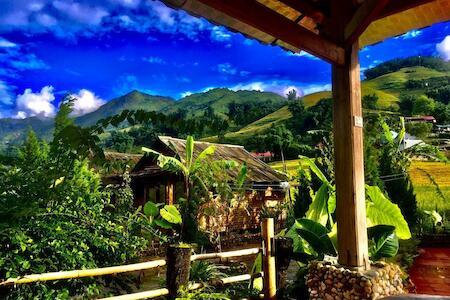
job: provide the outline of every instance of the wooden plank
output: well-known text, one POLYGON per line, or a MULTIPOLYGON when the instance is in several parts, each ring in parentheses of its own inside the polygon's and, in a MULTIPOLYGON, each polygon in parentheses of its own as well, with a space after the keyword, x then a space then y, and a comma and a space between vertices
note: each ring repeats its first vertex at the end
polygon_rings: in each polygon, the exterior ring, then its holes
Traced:
POLYGON ((344 62, 344 49, 333 42, 308 30, 279 14, 255 0, 238 1, 228 0, 196 0, 214 9, 224 13, 236 19, 268 34, 293 46, 302 49, 331 63, 342 65, 344 62))
POLYGON ((169 294, 169 290, 165 288, 154 290, 153 290, 124 295, 108 297, 109 298, 102 298, 98 300, 132 300, 149 299, 164 296, 169 294))
POLYGON ((70 279, 108 275, 120 273, 144 270, 150 269, 166 265, 166 260, 156 260, 147 262, 126 265, 82 270, 63 271, 39 274, 31 274, 16 278, 10 278, 0 283, 0 286, 5 286, 17 284, 21 284, 37 282, 70 279))
POLYGON ((199 260, 214 259, 221 258, 240 257, 244 256, 255 255, 259 253, 260 252, 260 248, 248 248, 250 249, 245 249, 232 251, 216 253, 211 253, 192 255, 191 257, 191 261, 199 260))
POLYGON ((279 1, 296 10, 304 15, 305 15, 313 19, 316 23, 320 24, 326 17, 326 15, 330 12, 326 12, 324 9, 317 7, 317 5, 309 1, 305 0, 279 0, 279 1))
POLYGON ((344 29, 344 38, 347 45, 350 45, 356 41, 359 37, 371 23, 380 13, 389 1, 390 0, 366 0, 360 5, 353 15, 351 19, 344 29))
POLYGON ((261 223, 262 230, 263 248, 263 255, 262 260, 264 276, 263 280, 264 300, 276 300, 276 271, 274 249, 274 218, 264 218, 261 223))
POLYGON ((376 18, 376 19, 380 19, 409 9, 428 3, 433 1, 435 0, 390 0, 389 2, 384 8, 381 12, 376 18))
POLYGON ((337 205, 338 242, 339 263, 346 266, 366 269, 370 267, 368 256, 367 234, 366 227, 364 171, 363 152, 363 139, 360 70, 358 55, 358 45, 356 41, 346 53, 347 62, 344 67, 336 66, 332 67, 334 125, 334 134, 335 174, 337 205))

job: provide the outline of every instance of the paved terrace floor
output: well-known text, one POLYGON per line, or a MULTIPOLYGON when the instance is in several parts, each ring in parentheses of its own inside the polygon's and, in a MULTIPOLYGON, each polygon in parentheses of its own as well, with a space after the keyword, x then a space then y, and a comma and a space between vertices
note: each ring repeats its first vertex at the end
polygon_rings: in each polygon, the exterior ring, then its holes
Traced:
MULTIPOLYGON (((416 259, 410 271, 410 275, 411 279, 415 285, 417 294, 424 294, 446 296, 450 296, 450 248, 421 248, 419 252, 420 254, 416 259)), ((446 299, 441 297, 439 299, 446 299)), ((413 297, 408 299, 414 299, 413 297)))

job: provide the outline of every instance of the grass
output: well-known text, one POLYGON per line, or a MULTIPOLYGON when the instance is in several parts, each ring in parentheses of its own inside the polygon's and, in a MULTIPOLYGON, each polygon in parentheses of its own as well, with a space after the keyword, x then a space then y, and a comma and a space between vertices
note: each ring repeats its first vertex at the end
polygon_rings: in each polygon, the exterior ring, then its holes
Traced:
POLYGON ((434 162, 414 161, 410 168, 410 173, 416 195, 419 208, 426 210, 436 210, 440 212, 445 211, 450 212, 450 164, 447 164, 439 162, 434 162), (445 200, 437 194, 436 188, 432 183, 430 179, 426 174, 426 172, 431 175, 439 186, 444 196, 445 200))
MULTIPOLYGON (((290 176, 295 176, 297 175, 297 171, 299 167, 301 159, 297 159, 295 160, 285 160, 287 172, 290 176)), ((275 170, 282 172, 284 172, 284 166, 282 162, 280 161, 275 161, 277 162, 272 162, 268 164, 275 170)))

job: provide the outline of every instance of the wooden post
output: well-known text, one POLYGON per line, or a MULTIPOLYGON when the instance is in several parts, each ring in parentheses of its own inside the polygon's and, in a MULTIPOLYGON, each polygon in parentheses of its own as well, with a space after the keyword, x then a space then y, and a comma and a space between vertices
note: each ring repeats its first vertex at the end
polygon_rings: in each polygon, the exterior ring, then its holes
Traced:
POLYGON ((172 245, 167 246, 166 259, 167 266, 166 275, 166 285, 169 292, 168 299, 174 299, 177 297, 179 290, 183 287, 187 288, 189 283, 190 261, 191 254, 192 250, 191 247, 186 246, 172 245))
POLYGON ((174 183, 170 181, 169 180, 166 184, 166 203, 170 205, 174 204, 174 183))
POLYGON ((359 46, 357 42, 346 50, 346 61, 343 67, 333 65, 332 69, 334 126, 335 179, 336 185, 337 209, 338 243, 339 263, 346 266, 366 269, 370 267, 368 255, 366 224, 363 149, 363 128, 360 79, 360 69, 358 55, 359 46))
POLYGON ((291 238, 281 237, 277 237, 275 240, 275 255, 276 259, 277 277, 277 287, 280 292, 281 289, 283 295, 286 283, 287 275, 287 271, 292 257, 293 251, 293 241, 291 238))
POLYGON ((264 276, 263 281, 264 295, 264 299, 269 300, 276 300, 276 272, 274 246, 274 222, 273 218, 264 218, 262 221, 262 227, 263 249, 263 260, 262 258, 264 276))

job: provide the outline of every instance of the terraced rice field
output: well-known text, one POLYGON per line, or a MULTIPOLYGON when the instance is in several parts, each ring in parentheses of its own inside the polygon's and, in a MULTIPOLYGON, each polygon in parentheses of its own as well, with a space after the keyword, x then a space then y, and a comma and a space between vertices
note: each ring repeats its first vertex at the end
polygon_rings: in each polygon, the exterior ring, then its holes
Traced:
POLYGON ((411 166, 410 171, 411 179, 413 183, 419 207, 426 210, 434 210, 450 212, 450 164, 440 163, 442 162, 432 162, 414 161, 411 166), (444 199, 438 195, 436 188, 431 181, 427 173, 432 176, 444 195, 444 199))

